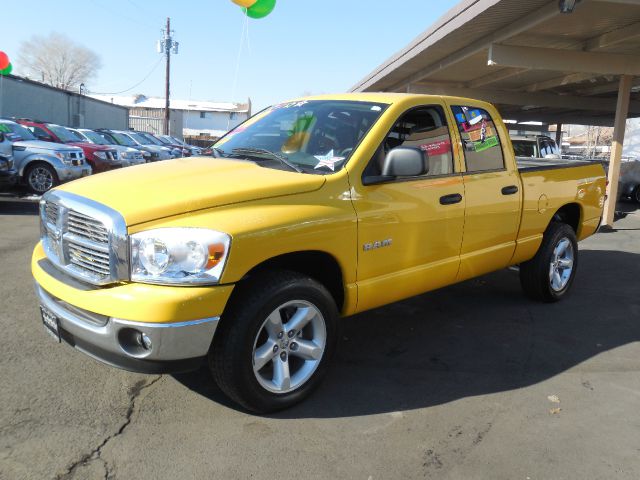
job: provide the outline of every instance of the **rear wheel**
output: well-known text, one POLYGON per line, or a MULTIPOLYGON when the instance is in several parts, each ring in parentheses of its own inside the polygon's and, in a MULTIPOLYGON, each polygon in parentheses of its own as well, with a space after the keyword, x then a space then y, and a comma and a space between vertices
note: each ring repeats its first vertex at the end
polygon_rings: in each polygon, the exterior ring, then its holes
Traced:
POLYGON ((520 265, 520 277, 521 285, 525 294, 532 299, 545 302, 554 302, 559 300, 567 294, 574 280, 578 264, 578 248, 575 233, 571 227, 563 223, 558 222, 550 225, 544 234, 542 243, 534 258, 520 265))
POLYGON ((633 192, 632 197, 635 202, 640 204, 640 185, 638 185, 633 192))
POLYGON ((338 313, 334 300, 324 286, 310 278, 293 272, 281 271, 259 275, 246 284, 238 287, 243 289, 230 305, 224 315, 214 340, 209 356, 209 364, 217 384, 231 398, 249 410, 264 413, 289 407, 305 398, 321 381, 326 372, 337 341, 338 313))
POLYGON ((44 193, 59 184, 59 181, 55 169, 48 164, 44 163, 38 163, 29 167, 26 173, 26 182, 30 191, 36 194, 40 195, 44 193))

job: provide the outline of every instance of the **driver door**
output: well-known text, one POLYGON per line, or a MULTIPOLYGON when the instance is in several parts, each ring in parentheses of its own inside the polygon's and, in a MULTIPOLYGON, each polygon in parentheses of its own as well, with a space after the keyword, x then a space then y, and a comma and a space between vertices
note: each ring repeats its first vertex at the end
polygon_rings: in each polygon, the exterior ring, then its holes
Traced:
POLYGON ((352 185, 357 185, 353 203, 357 212, 359 249, 357 278, 358 290, 358 312, 422 293, 454 282, 459 268, 465 211, 464 188, 459 165, 452 151, 452 132, 444 105, 436 103, 414 107, 404 112, 390 130, 364 171, 363 178, 351 178, 352 185), (367 179, 380 174, 388 151, 399 146, 419 148, 427 154, 426 170, 423 175, 412 177, 399 177, 366 186, 367 179))

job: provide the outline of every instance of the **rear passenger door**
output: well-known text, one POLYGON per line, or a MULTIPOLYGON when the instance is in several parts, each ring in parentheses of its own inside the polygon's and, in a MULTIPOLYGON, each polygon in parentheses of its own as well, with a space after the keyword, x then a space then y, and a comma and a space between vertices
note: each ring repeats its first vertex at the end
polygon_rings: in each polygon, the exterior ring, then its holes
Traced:
POLYGON ((515 249, 517 233, 519 228, 521 205, 520 179, 510 154, 507 163, 504 146, 508 146, 509 139, 508 134, 502 123, 496 124, 488 110, 473 105, 453 104, 451 108, 457 127, 459 138, 458 147, 464 163, 463 181, 464 185, 466 205, 460 268, 457 277, 458 281, 476 276, 508 266, 515 249))

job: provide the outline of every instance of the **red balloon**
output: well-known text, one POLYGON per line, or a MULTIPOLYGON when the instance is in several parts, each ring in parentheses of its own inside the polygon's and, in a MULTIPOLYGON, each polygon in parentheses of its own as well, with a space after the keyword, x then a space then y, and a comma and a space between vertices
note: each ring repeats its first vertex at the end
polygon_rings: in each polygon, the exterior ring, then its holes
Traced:
POLYGON ((3 70, 8 67, 8 66, 10 62, 8 57, 6 53, 2 51, 0 51, 0 70, 3 70))

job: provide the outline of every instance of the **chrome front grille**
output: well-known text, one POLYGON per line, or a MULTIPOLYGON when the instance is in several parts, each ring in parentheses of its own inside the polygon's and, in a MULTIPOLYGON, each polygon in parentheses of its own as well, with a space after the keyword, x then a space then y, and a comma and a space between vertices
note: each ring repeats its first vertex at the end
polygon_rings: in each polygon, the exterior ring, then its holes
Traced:
POLYGON ((72 210, 69 210, 68 215, 68 231, 77 236, 99 243, 108 244, 108 232, 105 226, 100 222, 88 216, 72 210))
POLYGON ((93 284, 101 285, 128 279, 128 242, 124 220, 117 212, 101 204, 70 193, 51 191, 44 195, 41 204, 41 238, 45 252, 50 261, 60 269, 75 277, 93 284))

